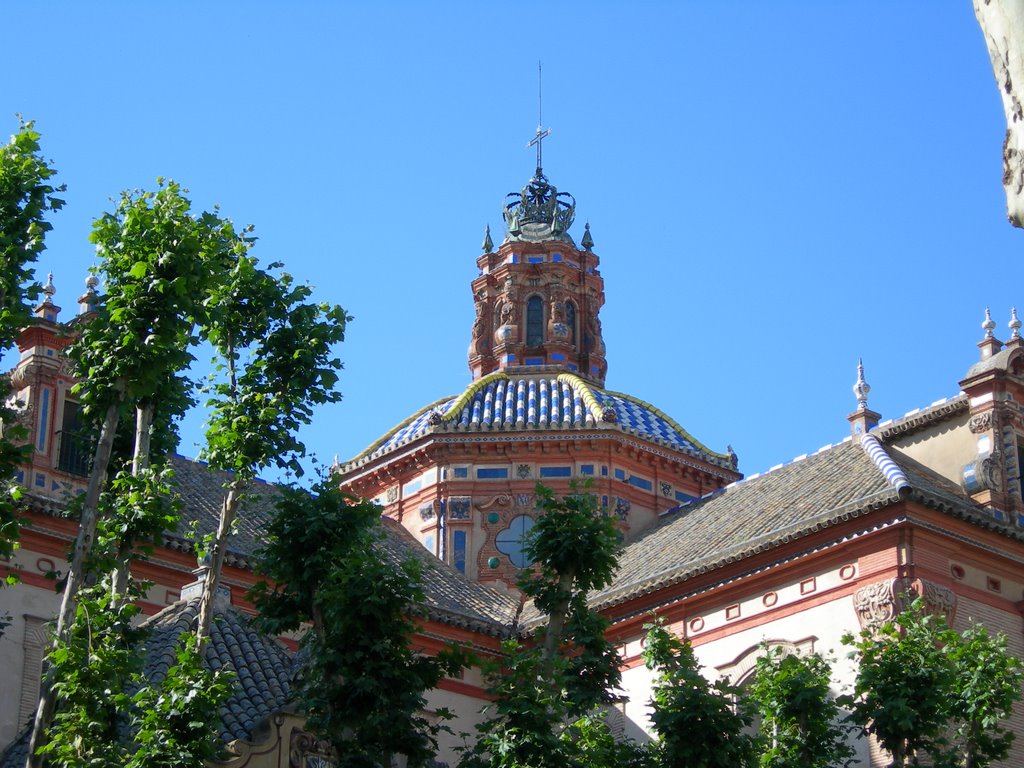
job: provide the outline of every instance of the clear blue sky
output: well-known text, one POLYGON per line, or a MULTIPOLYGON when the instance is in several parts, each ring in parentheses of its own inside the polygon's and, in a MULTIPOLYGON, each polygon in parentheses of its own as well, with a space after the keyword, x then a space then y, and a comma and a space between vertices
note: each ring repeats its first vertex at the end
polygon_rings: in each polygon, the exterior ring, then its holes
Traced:
MULTIPOLYGON (((1000 151, 1005 126, 984 43, 968 0, 953 2, 341 3, 16 3, 4 8, 6 71, 0 91, 0 132, 14 132, 17 111, 34 120, 69 192, 38 268, 55 272, 59 303, 71 311, 94 253, 87 239, 90 223, 124 187, 151 187, 160 175, 190 187, 197 210, 218 203, 236 222, 256 225, 259 256, 278 261, 355 316, 344 348, 343 403, 321 411, 304 438, 322 460, 350 457, 413 411, 468 384, 466 353, 474 313, 469 287, 485 225, 500 234, 502 197, 525 183, 534 168, 527 142, 536 128, 536 66, 544 62, 545 171, 554 185, 578 198, 576 237, 589 220, 606 283, 607 301, 602 317, 608 352, 608 387, 653 402, 715 451, 733 445, 748 475, 845 437, 858 355, 864 357, 873 408, 890 418, 958 392, 957 382, 976 358, 984 308, 990 305, 1004 339, 1011 303, 1023 307, 1024 234, 1005 223, 1000 151)), ((186 430, 183 454, 197 453, 198 420, 186 430)))

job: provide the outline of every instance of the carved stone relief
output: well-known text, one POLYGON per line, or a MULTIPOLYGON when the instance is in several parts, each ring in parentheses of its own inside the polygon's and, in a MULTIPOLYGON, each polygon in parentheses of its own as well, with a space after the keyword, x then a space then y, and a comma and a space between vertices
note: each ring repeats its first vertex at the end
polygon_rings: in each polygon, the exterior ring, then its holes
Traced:
POLYGON ((333 768, 334 763, 331 759, 332 751, 329 744, 316 738, 312 733, 296 729, 291 732, 289 748, 289 768, 311 768, 315 766, 319 768, 333 768))
POLYGON ((983 413, 972 416, 969 421, 969 428, 971 432, 977 434, 989 430, 992 426, 993 415, 991 410, 983 413))
POLYGON ((941 614, 951 621, 956 607, 956 596, 950 589, 921 579, 915 580, 893 578, 876 582, 860 589, 854 595, 854 605, 862 628, 872 630, 893 619, 906 608, 915 598, 923 597, 925 608, 929 613, 941 614))

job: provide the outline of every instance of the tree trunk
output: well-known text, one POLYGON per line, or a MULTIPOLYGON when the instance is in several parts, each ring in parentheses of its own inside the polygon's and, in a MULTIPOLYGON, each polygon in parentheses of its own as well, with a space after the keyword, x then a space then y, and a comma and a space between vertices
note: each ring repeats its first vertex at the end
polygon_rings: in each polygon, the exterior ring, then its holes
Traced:
POLYGON ((552 612, 545 635, 543 650, 545 662, 549 667, 557 653, 558 647, 562 639, 569 605, 572 595, 572 587, 576 576, 572 571, 560 575, 558 587, 559 593, 563 596, 556 608, 552 612))
POLYGON ((1002 101, 1007 127, 1003 150, 1003 183, 1007 200, 1007 212, 1010 223, 1017 227, 1024 227, 1024 105, 1024 6, 1016 0, 974 0, 975 13, 983 33, 1002 101))
POLYGON ((214 600, 225 558, 227 542, 241 499, 241 481, 237 479, 232 482, 224 499, 217 532, 211 551, 209 568, 206 574, 201 595, 198 622, 196 632, 198 643, 200 658, 204 656, 212 618, 214 600))
MULTIPOLYGON (((85 564, 93 546, 98 522, 98 504, 102 487, 108 468, 119 418, 121 397, 108 407, 94 455, 94 460, 80 518, 80 525, 56 626, 53 648, 66 641, 75 616, 77 595, 85 581, 85 564)), ((52 672, 48 671, 42 682, 40 698, 30 740, 28 757, 26 763, 27 768, 41 768, 43 759, 35 754, 45 743, 46 734, 53 717, 56 701, 52 672)))
POLYGON ((132 472, 136 477, 143 470, 150 466, 150 449, 152 433, 152 427, 155 411, 155 403, 148 402, 136 408, 136 425, 132 472))
MULTIPOLYGON (((137 476, 150 466, 151 429, 156 406, 152 403, 147 403, 136 408, 136 426, 132 470, 132 474, 137 476)), ((118 597, 122 598, 127 592, 130 576, 130 561, 134 546, 134 542, 124 540, 119 547, 117 557, 118 563, 112 576, 111 591, 117 605, 121 602, 118 597)))

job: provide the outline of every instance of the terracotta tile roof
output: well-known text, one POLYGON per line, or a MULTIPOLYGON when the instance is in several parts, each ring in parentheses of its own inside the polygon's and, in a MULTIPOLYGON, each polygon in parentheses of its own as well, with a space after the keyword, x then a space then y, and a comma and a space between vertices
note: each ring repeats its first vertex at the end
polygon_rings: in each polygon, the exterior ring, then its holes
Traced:
POLYGON ((396 564, 409 556, 416 558, 422 566, 423 588, 425 595, 424 607, 431 618, 446 623, 471 629, 495 636, 507 636, 513 633, 519 609, 519 600, 508 594, 471 581, 431 554, 397 522, 384 518, 384 527, 388 537, 384 541, 385 549, 396 564))
MULTIPOLYGON (((197 521, 199 533, 214 532, 217 527, 226 484, 231 481, 232 473, 213 469, 203 462, 190 460, 180 456, 173 456, 170 461, 174 471, 173 485, 182 500, 182 527, 179 532, 168 532, 167 543, 173 548, 192 551, 192 544, 184 535, 186 525, 193 520, 197 521)), ((250 484, 228 547, 227 563, 244 568, 252 568, 254 564, 253 555, 262 542, 265 524, 274 515, 277 487, 259 480, 250 484)))
MULTIPOLYGON (((251 739, 255 727, 265 718, 284 707, 288 702, 293 663, 290 654, 270 638, 258 632, 251 619, 230 606, 216 606, 204 665, 211 669, 225 669, 236 673, 234 691, 220 711, 220 736, 225 743, 235 739, 251 739)), ((174 662, 175 652, 184 634, 194 629, 198 615, 199 599, 195 598, 188 601, 179 601, 148 619, 143 625, 151 629, 142 651, 146 656, 144 673, 151 682, 158 683, 165 677, 167 670, 174 662)))
POLYGON ((460 433, 576 430, 601 430, 634 435, 725 468, 734 469, 732 456, 711 451, 660 410, 639 399, 593 386, 577 375, 565 373, 513 376, 499 372, 477 379, 460 395, 439 400, 416 413, 385 434, 344 466, 343 472, 378 457, 431 433, 460 433))
MULTIPOLYGON (((431 555, 397 523, 384 519, 385 549, 394 560, 411 555, 423 563, 425 607, 434 619, 495 635, 503 635, 514 621, 519 604, 508 595, 472 582, 446 564, 431 555)), ((214 471, 202 463, 188 461, 179 457, 174 460, 175 484, 184 502, 184 520, 198 519, 200 532, 214 531, 218 523, 223 484, 230 478, 228 473, 214 471)), ((229 546, 229 561, 244 567, 252 567, 255 563, 254 553, 262 542, 262 531, 274 512, 275 485, 255 482, 239 516, 238 526, 229 546)), ((191 546, 183 539, 171 536, 170 542, 187 549, 191 546)))
MULTIPOLYGON (((414 556, 423 563, 425 606, 432 619, 496 636, 505 636, 514 624, 519 606, 518 601, 507 594, 473 582, 429 553, 397 523, 384 519, 385 549, 397 563, 399 557, 414 556)), ((182 529, 192 520, 197 521, 199 534, 215 531, 218 524, 224 485, 230 480, 230 473, 214 470, 204 463, 175 456, 171 462, 175 472, 173 483, 183 502, 182 529)), ((241 568, 254 569, 257 561, 255 555, 263 541, 263 532, 275 509, 276 485, 254 481, 242 506, 234 533, 229 540, 227 562, 241 568)), ((182 532, 167 532, 164 544, 179 551, 192 552, 193 544, 182 532)), ((49 514, 63 513, 63 506, 51 500, 32 498, 35 510, 49 514)))
MULTIPOLYGON (((758 476, 754 476, 665 514, 658 524, 625 547, 614 584, 591 598, 595 607, 609 607, 685 580, 899 500, 900 494, 857 442, 847 441, 758 476)), ((1024 540, 1024 531, 999 521, 969 500, 958 487, 893 449, 886 448, 890 457, 903 471, 910 485, 907 495, 918 502, 1019 540, 1024 540)), ((525 611, 522 622, 528 626, 539 620, 535 613, 525 611)))

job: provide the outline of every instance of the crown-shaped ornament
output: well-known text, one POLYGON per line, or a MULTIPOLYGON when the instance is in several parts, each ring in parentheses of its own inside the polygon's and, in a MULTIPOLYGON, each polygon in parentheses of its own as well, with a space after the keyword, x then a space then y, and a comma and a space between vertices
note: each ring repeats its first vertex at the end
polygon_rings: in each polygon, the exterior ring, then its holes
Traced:
POLYGON ((574 221, 576 201, 569 193, 559 193, 539 169, 520 193, 510 193, 507 197, 503 212, 507 232, 505 241, 528 241, 561 240, 573 243, 568 231, 574 221))

